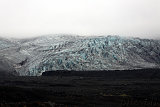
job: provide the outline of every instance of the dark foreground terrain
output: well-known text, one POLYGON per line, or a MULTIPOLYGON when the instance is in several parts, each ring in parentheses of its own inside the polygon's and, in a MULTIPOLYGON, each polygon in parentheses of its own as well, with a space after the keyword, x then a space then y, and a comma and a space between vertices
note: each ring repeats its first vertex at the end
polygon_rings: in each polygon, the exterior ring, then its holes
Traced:
POLYGON ((160 107, 160 69, 144 69, 142 70, 118 71, 88 71, 84 72, 76 71, 61 71, 49 72, 43 73, 43 76, 37 77, 32 77, 4 76, 0 76, 0 107, 160 107))

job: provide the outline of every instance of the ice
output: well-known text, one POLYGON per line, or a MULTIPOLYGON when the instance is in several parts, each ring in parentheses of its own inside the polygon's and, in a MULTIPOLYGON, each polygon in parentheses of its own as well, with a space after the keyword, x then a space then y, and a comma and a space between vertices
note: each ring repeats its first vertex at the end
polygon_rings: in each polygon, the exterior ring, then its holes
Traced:
POLYGON ((44 35, 44 36, 28 39, 9 41, 11 40, 0 39, 0 55, 5 57, 11 61, 15 66, 19 66, 19 63, 27 59, 26 63, 20 67, 15 67, 15 70, 21 75, 37 76, 41 75, 44 71, 65 70, 79 70, 83 71, 88 70, 102 70, 125 69, 135 69, 151 67, 160 67, 160 40, 154 40, 135 38, 126 38, 118 36, 107 36, 83 37, 75 35, 44 35))

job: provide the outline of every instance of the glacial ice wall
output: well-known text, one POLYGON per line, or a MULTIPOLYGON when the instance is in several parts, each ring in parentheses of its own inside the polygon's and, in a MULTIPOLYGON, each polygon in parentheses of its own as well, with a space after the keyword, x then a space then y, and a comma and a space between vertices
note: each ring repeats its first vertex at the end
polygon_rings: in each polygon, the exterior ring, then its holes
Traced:
POLYGON ((159 67, 160 61, 160 45, 159 41, 148 40, 134 39, 128 39, 115 36, 110 36, 106 37, 103 37, 87 38, 74 41, 70 42, 66 42, 62 44, 56 45, 54 47, 48 46, 48 49, 43 50, 42 60, 38 63, 35 65, 29 67, 29 71, 27 75, 41 75, 41 73, 46 71, 63 70, 78 70, 82 71, 89 70, 106 70, 125 69, 129 69, 159 67))

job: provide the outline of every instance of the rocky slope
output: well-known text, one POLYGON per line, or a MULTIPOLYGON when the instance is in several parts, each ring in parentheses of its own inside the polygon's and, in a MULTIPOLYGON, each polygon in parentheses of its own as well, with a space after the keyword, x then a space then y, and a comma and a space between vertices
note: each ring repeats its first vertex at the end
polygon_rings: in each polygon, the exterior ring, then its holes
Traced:
POLYGON ((13 40, 0 39, 0 56, 2 56, 11 62, 15 70, 21 75, 28 75, 33 76, 40 75, 44 72, 50 70, 79 70, 83 71, 90 70, 102 70, 129 69, 152 68, 160 68, 160 40, 154 40, 134 38, 127 38, 116 36, 107 36, 87 37, 67 35, 46 35, 44 36, 29 39, 13 40))
POLYGON ((8 60, 2 57, 0 57, 0 76, 9 76, 18 75, 18 74, 12 65, 12 63, 8 60))

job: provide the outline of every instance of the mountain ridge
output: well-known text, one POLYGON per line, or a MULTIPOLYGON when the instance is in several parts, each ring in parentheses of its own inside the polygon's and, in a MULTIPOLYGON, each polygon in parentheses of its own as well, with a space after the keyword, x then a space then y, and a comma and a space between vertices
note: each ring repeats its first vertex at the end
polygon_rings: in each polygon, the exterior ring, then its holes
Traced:
POLYGON ((0 50, 0 54, 11 61, 14 68, 20 75, 39 76, 44 72, 50 70, 48 71, 61 70, 73 70, 78 71, 78 70, 82 71, 89 70, 118 70, 147 68, 151 68, 160 67, 160 41, 158 40, 149 39, 131 38, 116 36, 99 36, 89 37, 70 35, 48 35, 44 36, 34 38, 26 39, 7 40, 10 42, 4 42, 4 40, 0 38, 1 46, 3 49, 0 50))

